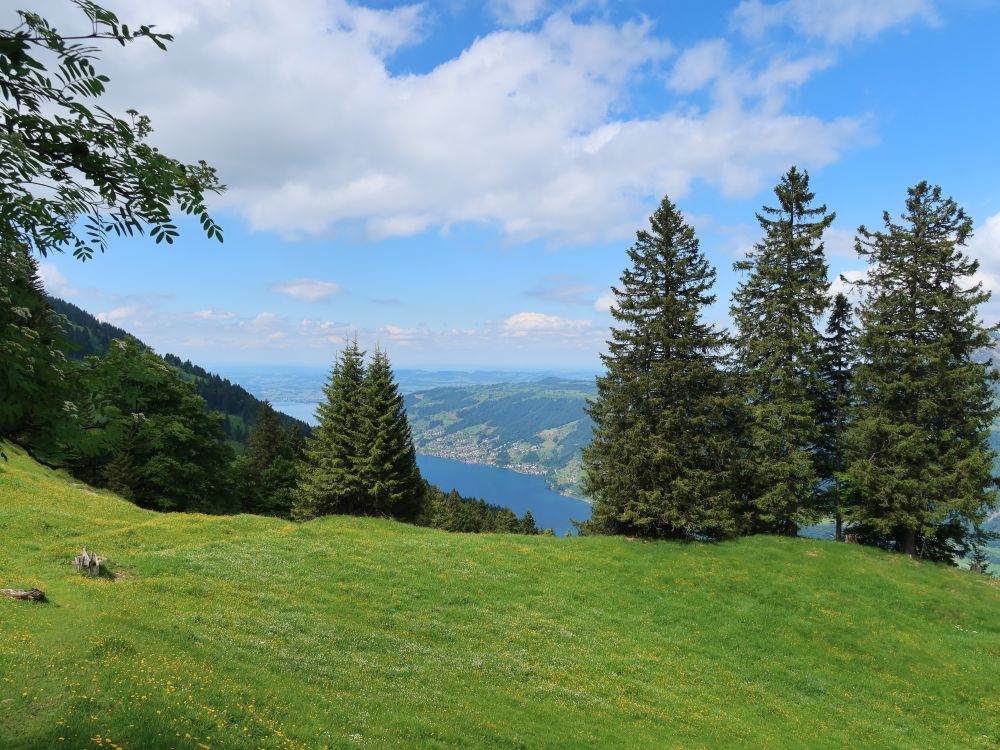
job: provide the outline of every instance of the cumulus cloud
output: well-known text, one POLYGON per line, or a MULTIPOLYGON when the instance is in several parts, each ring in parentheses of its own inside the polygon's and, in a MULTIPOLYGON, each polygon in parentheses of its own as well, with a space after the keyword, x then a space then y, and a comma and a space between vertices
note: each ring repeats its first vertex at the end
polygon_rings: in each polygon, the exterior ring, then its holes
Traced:
POLYGON ((309 302, 318 302, 328 299, 342 291, 342 286, 336 283, 310 279, 300 279, 276 284, 271 288, 275 292, 301 300, 309 302))
POLYGON ((69 281, 65 275, 54 265, 50 263, 40 263, 38 267, 38 274, 46 291, 50 294, 57 297, 67 297, 75 295, 79 292, 69 281))
MULTIPOLYGON (((133 45, 102 60, 112 78, 107 101, 120 111, 131 105, 152 116, 158 145, 183 159, 207 158, 231 189, 215 204, 241 212, 253 227, 294 236, 360 228, 374 239, 409 235, 469 221, 496 227, 515 239, 546 238, 556 241, 586 241, 626 237, 648 211, 648 202, 668 191, 676 200, 700 179, 731 196, 751 195, 793 162, 821 168, 863 141, 866 124, 860 119, 811 117, 784 110, 779 97, 760 104, 760 89, 798 85, 819 62, 783 61, 743 94, 739 90, 707 109, 694 109, 665 98, 659 110, 637 115, 628 112, 629 94, 650 70, 675 53, 671 44, 645 19, 612 24, 599 15, 584 22, 535 2, 506 3, 521 20, 541 13, 537 27, 496 30, 476 38, 458 55, 423 73, 393 73, 391 56, 405 45, 419 43, 427 31, 426 5, 377 10, 339 0, 301 0, 290 13, 287 2, 264 0, 239 6, 213 0, 151 0, 143 5, 141 19, 175 34, 176 41, 166 57, 148 45, 133 45)), ((693 53, 673 80, 684 88, 709 80, 693 53)), ((711 64, 711 49, 702 49, 701 65, 711 64)))
POLYGON ((984 288, 992 292, 993 298, 986 306, 985 314, 990 321, 996 321, 1000 316, 1000 212, 986 219, 978 228, 969 242, 967 250, 969 255, 981 262, 975 280, 983 284, 984 288))
POLYGON ((743 0, 732 14, 733 25, 748 37, 760 37, 776 27, 788 26, 798 33, 811 38, 819 38, 831 44, 844 44, 860 38, 871 38, 892 27, 916 21, 933 24, 938 22, 932 0, 842 0, 832 3, 827 0, 787 0, 769 3, 758 0, 743 0))
POLYGON ((613 291, 609 290, 601 294, 595 301, 593 306, 595 311, 600 312, 607 313, 616 302, 616 298, 613 291))
POLYGON ((671 87, 678 91, 687 92, 700 89, 727 72, 729 68, 729 47, 724 39, 714 39, 696 44, 683 52, 676 62, 669 80, 671 87))
POLYGON ((522 312, 510 316, 503 321, 503 335, 520 337, 536 334, 576 332, 590 328, 592 324, 587 320, 575 320, 534 312, 522 312))

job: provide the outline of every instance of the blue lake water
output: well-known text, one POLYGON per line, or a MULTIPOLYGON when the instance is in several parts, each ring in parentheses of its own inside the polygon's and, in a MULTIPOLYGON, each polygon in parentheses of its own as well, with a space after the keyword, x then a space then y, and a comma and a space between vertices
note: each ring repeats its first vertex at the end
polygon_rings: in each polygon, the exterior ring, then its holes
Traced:
POLYGON ((590 518, 591 508, 585 501, 565 496, 551 490, 546 486, 543 477, 518 473, 510 470, 486 465, 462 463, 458 461, 418 454, 417 460, 421 473, 426 480, 447 492, 454 488, 461 496, 481 498, 490 503, 508 507, 520 516, 530 509, 538 528, 552 528, 560 537, 568 530, 573 530, 571 520, 583 521, 590 518))

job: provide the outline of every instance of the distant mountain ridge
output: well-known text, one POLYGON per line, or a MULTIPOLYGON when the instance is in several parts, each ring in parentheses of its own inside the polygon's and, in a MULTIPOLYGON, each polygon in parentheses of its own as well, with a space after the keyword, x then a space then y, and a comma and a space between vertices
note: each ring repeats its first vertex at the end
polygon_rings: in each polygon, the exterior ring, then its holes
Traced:
MULTIPOLYGON (((254 423, 262 401, 241 386, 190 362, 168 353, 163 355, 163 359, 194 383, 196 391, 206 402, 208 409, 222 413, 224 417, 223 426, 227 436, 231 441, 240 445, 244 444, 254 423)), ((48 295, 48 302, 56 312, 65 318, 64 333, 70 345, 66 350, 67 358, 78 359, 93 355, 102 356, 107 353, 111 341, 132 335, 122 329, 98 319, 90 313, 71 303, 48 295)), ((303 435, 312 434, 309 424, 278 411, 279 421, 284 429, 296 426, 303 435)))
POLYGON ((595 382, 551 377, 539 381, 436 388, 406 395, 406 407, 418 453, 509 468, 516 471, 544 476, 549 486, 564 494, 581 497, 583 478, 581 450, 592 438, 592 423, 585 411, 588 400, 596 395, 595 382))

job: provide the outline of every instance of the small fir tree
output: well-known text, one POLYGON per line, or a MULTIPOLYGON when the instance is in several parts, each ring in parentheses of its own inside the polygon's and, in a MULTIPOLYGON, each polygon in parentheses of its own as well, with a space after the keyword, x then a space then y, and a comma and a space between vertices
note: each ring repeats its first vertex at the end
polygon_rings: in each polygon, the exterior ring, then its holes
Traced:
POLYGON ((845 475, 844 441, 851 407, 851 377, 856 358, 856 331, 851 304, 843 293, 838 293, 834 298, 820 352, 817 409, 817 418, 819 425, 819 439, 816 451, 817 472, 823 485, 821 491, 825 499, 823 506, 835 519, 835 540, 842 540, 842 515, 845 475))
POLYGON ((871 264, 866 278, 858 284, 865 293, 860 306, 859 364, 854 377, 858 404, 847 434, 848 470, 856 489, 851 514, 871 541, 909 554, 949 561, 968 547, 969 530, 980 524, 997 499, 992 473, 994 453, 989 444, 990 428, 997 414, 992 387, 999 377, 990 362, 979 361, 975 355, 993 342, 978 316, 978 307, 990 299, 990 293, 972 281, 979 264, 961 250, 972 232, 972 221, 952 199, 942 197, 940 188, 922 182, 908 190, 906 210, 897 224, 885 211, 883 231, 872 232, 861 226, 856 249, 871 264))
POLYGON ((259 408, 244 454, 234 463, 234 471, 244 512, 287 517, 291 511, 294 489, 297 483, 297 462, 301 457, 296 447, 294 435, 282 429, 277 414, 269 402, 264 401, 259 408))
POLYGON ((300 468, 299 482, 292 511, 293 517, 303 520, 330 513, 358 513, 364 508, 367 495, 359 469, 359 458, 363 453, 362 405, 365 375, 364 354, 355 340, 347 345, 337 357, 328 381, 323 390, 325 399, 317 408, 318 427, 306 442, 305 459, 300 468))
POLYGON ((363 435, 362 451, 359 456, 358 472, 367 495, 364 512, 384 516, 409 519, 415 518, 421 507, 423 483, 416 463, 416 456, 402 396, 399 392, 388 356, 377 348, 365 374, 362 396, 361 428, 363 435))
POLYGON ((738 409, 721 366, 725 335, 702 319, 703 309, 715 300, 710 291, 716 274, 701 252, 694 232, 668 197, 650 218, 650 231, 641 230, 628 254, 633 265, 624 271, 611 313, 616 322, 603 360, 608 372, 597 380, 597 396, 588 409, 594 424, 594 437, 583 453, 587 492, 594 498, 593 519, 587 531, 660 537, 725 536, 739 531, 732 469, 735 454, 734 423, 738 409))
POLYGON ((813 458, 819 431, 812 397, 817 390, 818 358, 822 337, 816 326, 828 304, 827 266, 824 259, 823 234, 835 217, 824 205, 814 206, 808 173, 791 168, 775 188, 779 207, 766 207, 756 216, 766 235, 744 259, 734 264, 735 269, 749 274, 735 292, 731 310, 738 332, 735 347, 738 377, 749 412, 747 440, 751 458, 749 488, 762 530, 794 535, 800 525, 817 521, 819 516, 815 493, 818 478, 813 458))

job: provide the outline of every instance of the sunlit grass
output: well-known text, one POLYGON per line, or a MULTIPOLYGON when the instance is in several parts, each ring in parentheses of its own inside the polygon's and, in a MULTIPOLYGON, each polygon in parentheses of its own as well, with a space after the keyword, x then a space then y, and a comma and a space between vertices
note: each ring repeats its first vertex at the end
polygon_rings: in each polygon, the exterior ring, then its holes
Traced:
POLYGON ((1000 587, 986 578, 867 549, 816 541, 757 538, 716 545, 646 544, 613 539, 453 535, 384 521, 338 517, 301 525, 246 516, 228 517, 153 514, 54 474, 9 448, 10 463, 0 470, 0 586, 44 588, 51 602, 40 605, 0 600, 0 748, 642 747, 1000 748, 1000 587), (69 562, 83 544, 112 559, 116 579, 92 579, 74 572, 69 562))

